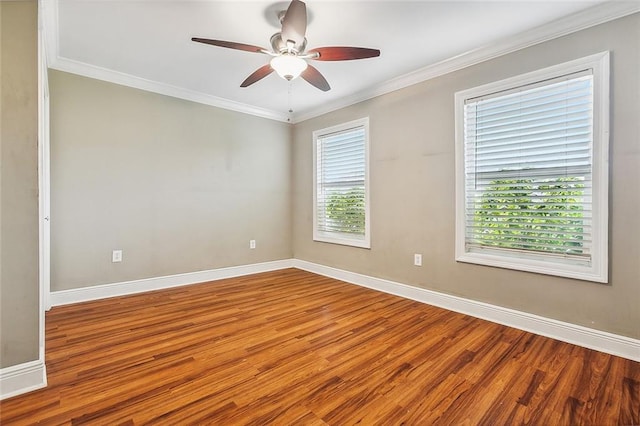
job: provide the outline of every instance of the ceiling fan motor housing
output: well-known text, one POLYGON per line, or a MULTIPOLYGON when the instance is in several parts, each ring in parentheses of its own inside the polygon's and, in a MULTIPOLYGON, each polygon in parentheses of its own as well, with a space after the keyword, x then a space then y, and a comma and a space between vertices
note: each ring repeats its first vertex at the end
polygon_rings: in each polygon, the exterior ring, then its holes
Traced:
POLYGON ((272 47, 274 53, 283 53, 287 52, 292 53, 299 54, 303 53, 306 47, 307 43, 307 39, 305 37, 302 43, 298 46, 294 43, 288 43, 282 39, 281 32, 277 32, 271 36, 270 43, 272 47))
POLYGON ((247 87, 266 77, 274 71, 283 78, 290 81, 300 76, 313 86, 325 92, 330 90, 330 86, 322 74, 314 67, 306 62, 307 60, 330 61, 339 61, 372 58, 380 55, 380 50, 348 46, 339 46, 315 48, 305 54, 307 40, 305 36, 308 22, 307 12, 305 3, 300 0, 291 0, 289 6, 285 12, 279 14, 282 29, 270 37, 271 51, 258 46, 228 41, 193 37, 192 41, 233 49, 272 56, 270 63, 262 66, 255 71, 241 83, 240 87, 247 87))

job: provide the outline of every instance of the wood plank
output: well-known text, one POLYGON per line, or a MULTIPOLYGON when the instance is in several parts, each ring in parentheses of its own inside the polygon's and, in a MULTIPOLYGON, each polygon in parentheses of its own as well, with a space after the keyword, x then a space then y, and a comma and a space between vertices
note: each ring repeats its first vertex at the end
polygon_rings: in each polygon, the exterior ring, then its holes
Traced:
POLYGON ((35 424, 279 424, 339 425, 346 424, 468 424, 612 425, 640 423, 640 363, 619 358, 295 269, 291 269, 55 308, 46 314, 46 358, 49 387, 0 402, 0 424, 7 425, 35 424))

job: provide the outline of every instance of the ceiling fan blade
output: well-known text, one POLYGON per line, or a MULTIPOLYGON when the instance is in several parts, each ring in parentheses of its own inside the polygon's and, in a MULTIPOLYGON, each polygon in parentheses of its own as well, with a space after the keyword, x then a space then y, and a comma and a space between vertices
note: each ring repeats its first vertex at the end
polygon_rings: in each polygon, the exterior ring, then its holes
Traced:
POLYGON ((306 69, 301 73, 301 77, 308 82, 317 88, 325 92, 330 90, 330 85, 324 77, 314 66, 308 65, 306 69))
POLYGON ((252 84, 262 79, 270 74, 274 71, 270 64, 266 64, 258 69, 254 72, 241 83, 240 87, 247 87, 252 84))
POLYGON ((380 50, 374 49, 355 47, 322 47, 313 49, 307 52, 309 54, 313 54, 317 53, 319 56, 311 59, 323 61, 335 61, 352 60, 376 57, 380 56, 380 50))
POLYGON ((227 41, 199 38, 195 37, 191 39, 192 41, 216 46, 245 51, 257 53, 265 53, 265 49, 261 47, 252 45, 227 41))
POLYGON ((296 46, 301 46, 304 42, 307 24, 307 19, 306 4, 299 0, 292 0, 282 20, 282 26, 281 35, 282 41, 286 43, 288 40, 292 40, 296 46))

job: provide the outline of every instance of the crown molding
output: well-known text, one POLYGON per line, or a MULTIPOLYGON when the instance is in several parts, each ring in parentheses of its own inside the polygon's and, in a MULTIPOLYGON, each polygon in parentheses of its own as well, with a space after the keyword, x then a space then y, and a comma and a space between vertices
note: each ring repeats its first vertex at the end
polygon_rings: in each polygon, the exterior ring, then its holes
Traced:
POLYGON ((365 90, 295 115, 291 118, 294 124, 395 91, 456 71, 538 44, 629 15, 640 12, 640 2, 634 1, 608 1, 566 17, 561 18, 527 31, 523 32, 516 36, 469 51, 387 81, 365 90))
POLYGON ((59 57, 51 64, 50 68, 79 75, 164 95, 229 110, 283 122, 288 122, 288 116, 279 111, 274 111, 245 104, 187 89, 111 70, 64 58, 59 57))
POLYGON ((585 10, 524 32, 514 37, 481 47, 403 75, 362 91, 296 114, 290 117, 280 111, 265 109, 198 92, 71 60, 59 55, 58 10, 58 0, 38 0, 44 12, 44 26, 46 33, 47 51, 49 67, 55 69, 101 80, 221 108, 283 122, 297 123, 379 96, 395 91, 522 49, 556 38, 629 15, 640 12, 640 1, 607 1, 585 10))
POLYGON ((41 25, 44 31, 45 48, 48 68, 54 69, 138 89, 225 109, 278 121, 290 123, 290 116, 281 112, 257 107, 187 89, 158 82, 73 60, 60 56, 59 41, 58 0, 38 0, 42 18, 41 25))
POLYGON ((42 31, 44 43, 43 48, 45 55, 46 63, 48 67, 53 63, 58 56, 59 49, 58 38, 58 0, 38 0, 39 14, 39 26, 41 31, 42 31))

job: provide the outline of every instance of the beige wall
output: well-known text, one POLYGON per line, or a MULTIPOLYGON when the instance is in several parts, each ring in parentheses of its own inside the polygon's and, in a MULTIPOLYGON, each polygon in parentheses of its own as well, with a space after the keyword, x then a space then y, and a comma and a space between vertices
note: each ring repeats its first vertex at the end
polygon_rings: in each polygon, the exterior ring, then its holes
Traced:
POLYGON ((49 71, 51 101, 51 286, 53 291, 291 258, 291 160, 290 125, 185 101, 57 71, 49 71), (111 263, 112 249, 123 249, 123 263, 111 263), (257 240, 257 249, 249 250, 249 239, 257 240))
POLYGON ((37 68, 37 5, 35 1, 4 2, 0 3, 0 75, 1 85, 0 108, 0 318, 0 368, 38 359, 39 342, 38 229, 37 120, 38 85, 37 68))
POLYGON ((293 252, 297 258, 493 304, 635 338, 640 338, 640 157, 639 129, 640 105, 640 13, 538 45, 388 94, 296 125, 294 132, 293 161, 293 252), (611 78, 610 281, 607 285, 454 262, 455 211, 454 206, 454 92, 599 52, 611 50, 611 78), (371 159, 370 168, 372 247, 368 250, 316 242, 312 242, 312 131, 366 116, 370 117, 371 159), (423 267, 413 267, 413 253, 423 253, 423 267))
MULTIPOLYGON (((293 130, 293 147, 288 125, 54 71, 51 72, 52 129, 52 285, 53 291, 121 281, 294 257, 508 307, 640 339, 640 190, 640 82, 640 18, 637 14, 481 64, 296 125, 293 130), (612 51, 610 284, 604 285, 458 263, 454 259, 454 197, 453 92, 605 50, 612 51), (365 250, 311 242, 311 131, 365 116, 371 117, 372 250, 365 250), (111 264, 111 249, 124 249, 124 262, 111 264), (412 253, 423 253, 423 268, 412 267, 412 253), (257 239, 258 249, 248 250, 248 239, 257 239)), ((38 359, 37 50, 37 9, 35 1, 0 1, 0 368, 38 359)))

